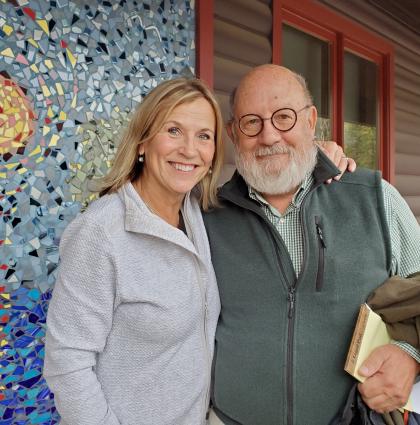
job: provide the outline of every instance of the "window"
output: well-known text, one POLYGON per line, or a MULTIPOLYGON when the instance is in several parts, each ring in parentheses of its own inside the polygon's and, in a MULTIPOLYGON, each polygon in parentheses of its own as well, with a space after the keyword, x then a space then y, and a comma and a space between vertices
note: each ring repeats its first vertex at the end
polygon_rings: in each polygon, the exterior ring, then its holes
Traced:
POLYGON ((382 170, 385 178, 392 180, 392 164, 393 118, 392 114, 393 90, 393 47, 383 39, 369 32, 361 26, 339 15, 328 8, 309 0, 296 1, 292 0, 273 0, 273 63, 283 64, 301 74, 306 78, 320 117, 316 132, 318 139, 332 139, 343 145, 347 154, 355 159, 360 166, 382 170))

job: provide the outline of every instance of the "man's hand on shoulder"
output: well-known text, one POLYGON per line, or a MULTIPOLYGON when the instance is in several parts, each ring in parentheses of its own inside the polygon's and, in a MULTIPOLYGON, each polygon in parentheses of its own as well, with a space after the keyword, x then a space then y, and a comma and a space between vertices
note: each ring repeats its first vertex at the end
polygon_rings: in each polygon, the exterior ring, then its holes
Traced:
POLYGON ((359 384, 358 388, 361 395, 366 404, 372 409, 380 413, 388 412, 404 406, 407 401, 415 379, 420 370, 420 366, 414 358, 397 346, 392 344, 387 344, 374 350, 358 371, 360 374, 366 377, 364 383, 359 384))
MULTIPOLYGON (((334 177, 334 180, 339 180, 345 171, 353 172, 356 168, 356 162, 351 158, 346 157, 342 148, 336 142, 332 141, 317 141, 316 144, 323 152, 334 164, 342 172, 338 176, 334 177)), ((330 179, 325 182, 329 183, 333 180, 330 179)))

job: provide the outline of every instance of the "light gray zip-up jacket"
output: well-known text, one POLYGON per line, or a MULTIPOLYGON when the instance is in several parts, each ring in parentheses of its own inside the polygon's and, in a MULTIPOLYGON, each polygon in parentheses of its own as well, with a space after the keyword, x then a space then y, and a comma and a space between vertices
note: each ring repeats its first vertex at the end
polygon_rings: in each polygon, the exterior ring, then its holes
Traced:
POLYGON ((56 405, 64 425, 204 425, 209 395, 210 375, 214 336, 220 305, 214 272, 211 264, 209 246, 198 203, 192 195, 186 195, 182 211, 188 236, 150 212, 129 182, 118 193, 102 197, 81 214, 65 229, 60 246, 61 260, 58 277, 48 312, 44 375, 55 396, 56 405))

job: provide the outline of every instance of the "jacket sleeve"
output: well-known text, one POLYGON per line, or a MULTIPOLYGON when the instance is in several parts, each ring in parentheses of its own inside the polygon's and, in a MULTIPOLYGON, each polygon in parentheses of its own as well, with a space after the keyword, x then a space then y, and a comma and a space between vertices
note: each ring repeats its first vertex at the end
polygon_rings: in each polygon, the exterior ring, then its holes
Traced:
POLYGON ((405 278, 398 276, 392 276, 375 290, 369 297, 367 302, 372 309, 381 316, 386 324, 389 334, 395 341, 394 343, 406 351, 420 363, 420 273, 416 273, 405 278))
POLYGON ((112 256, 111 244, 103 229, 96 225, 86 223, 82 214, 66 228, 60 246, 61 262, 47 317, 46 351, 44 369, 44 375, 49 386, 55 396, 55 403, 64 423, 82 425, 118 425, 119 422, 109 405, 94 370, 97 355, 103 351, 112 325, 116 280, 116 271, 112 256))

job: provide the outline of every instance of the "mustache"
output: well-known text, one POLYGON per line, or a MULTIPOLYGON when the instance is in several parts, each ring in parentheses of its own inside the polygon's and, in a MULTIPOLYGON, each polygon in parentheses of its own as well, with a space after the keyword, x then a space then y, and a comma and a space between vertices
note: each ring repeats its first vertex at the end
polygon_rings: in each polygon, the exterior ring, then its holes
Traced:
POLYGON ((293 151, 293 149, 286 145, 278 144, 276 144, 269 147, 262 147, 255 151, 254 153, 254 157, 263 156, 267 156, 279 154, 291 154, 293 151))

